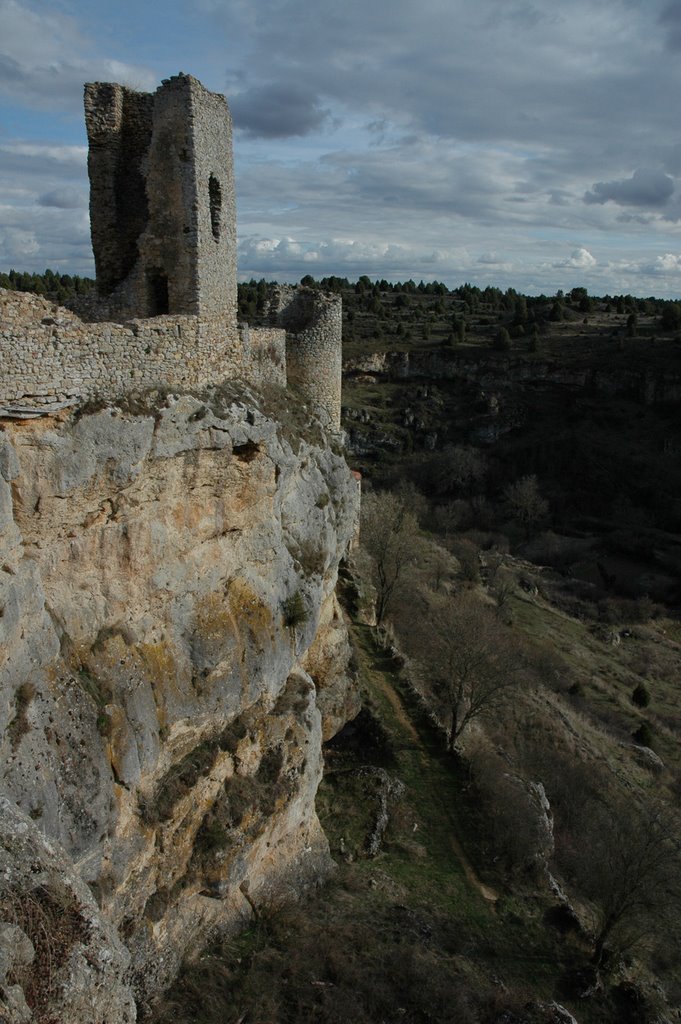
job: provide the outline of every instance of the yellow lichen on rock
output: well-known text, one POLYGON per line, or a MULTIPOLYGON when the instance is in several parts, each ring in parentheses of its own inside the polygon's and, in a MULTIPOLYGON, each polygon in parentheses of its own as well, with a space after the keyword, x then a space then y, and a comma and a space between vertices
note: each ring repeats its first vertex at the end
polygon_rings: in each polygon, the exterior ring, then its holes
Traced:
POLYGON ((243 578, 236 578, 230 582, 228 593, 229 605, 235 620, 247 628, 256 642, 262 643, 266 636, 271 642, 273 621, 272 611, 255 591, 250 583, 243 578))

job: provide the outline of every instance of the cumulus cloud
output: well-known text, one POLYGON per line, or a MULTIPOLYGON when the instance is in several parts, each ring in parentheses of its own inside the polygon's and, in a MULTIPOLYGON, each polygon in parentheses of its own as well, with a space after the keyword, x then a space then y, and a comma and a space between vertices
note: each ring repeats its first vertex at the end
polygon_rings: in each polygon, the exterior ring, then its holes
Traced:
MULTIPOLYGON (((287 150, 286 170, 271 166, 277 152, 261 150, 243 178, 249 196, 243 224, 267 228, 257 213, 258 200, 280 175, 285 185, 267 205, 267 218, 281 232, 301 237, 356 228, 408 246, 416 231, 436 251, 446 250, 450 235, 465 235, 472 252, 514 251, 508 229, 516 229, 515 248, 531 251, 531 241, 518 232, 535 233, 536 261, 500 258, 497 269, 521 266, 537 282, 544 266, 589 271, 588 260, 556 255, 565 232, 625 236, 630 247, 643 231, 661 231, 676 215, 672 174, 681 157, 674 151, 676 71, 670 61, 659 59, 680 0, 652 0, 645 6, 631 0, 575 0, 569 10, 557 0, 481 0, 474 6, 459 0, 422 0, 417 6, 410 0, 348 0, 340 9, 334 0, 317 0, 311 12, 308 0, 253 0, 252 5, 224 0, 194 0, 223 27, 232 62, 228 76, 242 95, 255 97, 265 83, 276 81, 284 99, 286 86, 296 89, 289 114, 276 115, 284 131, 299 130, 315 143, 317 160, 298 159, 287 150), (336 135, 321 136, 328 124, 317 113, 329 109, 344 120, 336 135), (621 166, 639 166, 643 152, 651 165, 622 178, 621 166), (241 30, 248 36, 246 49, 230 42, 241 30)), ((276 139, 269 117, 249 134, 276 139)), ((496 266, 475 260, 472 267, 480 275, 496 266)))
POLYGON ((619 259, 611 264, 608 269, 608 278, 615 284, 609 291, 614 292, 620 291, 631 292, 638 295, 654 295, 664 298, 679 297, 679 286, 681 282, 681 255, 668 252, 641 259, 632 254, 627 258, 619 259))
POLYGON ((240 239, 238 253, 241 277, 262 275, 294 280, 308 272, 320 277, 339 273, 353 278, 365 273, 374 276, 389 276, 405 278, 429 276, 441 276, 454 270, 469 269, 473 261, 462 248, 440 251, 416 245, 410 246, 384 241, 335 238, 307 240, 261 238, 253 236, 240 239))
POLYGON ((587 248, 582 247, 573 251, 570 257, 557 261, 552 265, 556 268, 566 268, 588 270, 596 266, 597 261, 587 248))
POLYGON ((661 276, 665 277, 669 275, 677 276, 681 274, 681 255, 669 253, 656 256, 653 261, 648 261, 635 264, 634 268, 636 272, 653 276, 661 276))
POLYGON ((635 170, 631 178, 597 183, 584 196, 584 202, 588 204, 603 204, 609 201, 625 206, 650 207, 663 207, 674 193, 675 184, 673 178, 662 171, 651 169, 640 168, 635 170))
POLYGON ((275 265, 276 261, 283 257, 292 257, 299 258, 303 256, 305 250, 303 246, 290 237, 279 239, 257 238, 252 237, 239 240, 239 252, 250 264, 275 265))
POLYGON ((650 13, 625 0, 574 0, 570 6, 547 0, 540 5, 522 0, 481 0, 473 6, 461 0, 423 0, 417 5, 411 0, 346 0, 341 9, 335 0, 317 0, 312 11, 308 0, 254 0, 249 16, 234 10, 234 0, 210 0, 211 15, 222 22, 227 47, 235 35, 235 19, 247 33, 249 45, 241 54, 233 44, 228 60, 234 76, 234 60, 248 88, 272 80, 302 88, 321 102, 338 102, 348 109, 365 111, 368 121, 397 123, 443 136, 472 140, 499 139, 520 143, 554 144, 557 156, 588 152, 603 136, 604 124, 612 133, 628 129, 632 118, 649 118, 648 138, 654 134, 654 124, 673 108, 676 91, 673 69, 652 59, 639 40, 650 36, 650 13))
POLYGON ((306 135, 321 128, 329 119, 329 111, 321 107, 315 98, 302 88, 280 83, 272 83, 252 88, 231 98, 230 105, 236 126, 244 130, 251 136, 267 138, 282 138, 306 135))
MULTIPOLYGON (((655 219, 654 215, 639 213, 628 213, 622 212, 618 214, 616 219, 618 224, 633 225, 631 224, 645 226, 653 224, 655 219)), ((668 215, 669 211, 664 212, 666 218, 668 215)))
POLYGON ((0 146, 0 267, 42 271, 48 266, 65 272, 91 274, 93 270, 87 204, 86 149, 82 146, 69 146, 9 139, 0 146))
POLYGON ((361 149, 349 148, 325 153, 320 159, 281 162, 269 157, 250 164, 238 181, 241 223, 252 222, 259 202, 267 195, 268 220, 282 231, 300 232, 300 228, 337 235, 349 230, 362 237, 373 230, 380 236, 402 244, 416 237, 448 249, 452 233, 460 233, 463 222, 490 225, 502 222, 510 226, 533 221, 537 210, 529 205, 510 209, 504 204, 524 160, 515 154, 473 153, 449 140, 412 137, 386 147, 361 149))
POLYGON ((571 197, 569 192, 564 189, 551 189, 548 194, 550 204, 557 206, 569 206, 571 197))
POLYGON ((668 253, 656 258, 655 266, 659 271, 666 273, 670 271, 674 271, 676 272, 681 270, 681 256, 668 253))

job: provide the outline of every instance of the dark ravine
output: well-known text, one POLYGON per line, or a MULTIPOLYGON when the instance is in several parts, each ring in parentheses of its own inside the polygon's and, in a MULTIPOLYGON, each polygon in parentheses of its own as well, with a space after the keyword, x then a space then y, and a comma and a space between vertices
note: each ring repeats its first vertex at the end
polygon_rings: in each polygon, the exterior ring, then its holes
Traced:
POLYGON ((481 357, 454 350, 414 350, 406 352, 375 352, 363 357, 348 359, 344 362, 344 373, 349 374, 379 374, 390 380, 458 380, 476 383, 485 388, 503 388, 513 384, 527 387, 556 386, 574 390, 589 390, 609 396, 624 395, 646 404, 681 401, 681 374, 672 370, 649 367, 616 368, 591 364, 575 365, 541 359, 488 353, 481 357))

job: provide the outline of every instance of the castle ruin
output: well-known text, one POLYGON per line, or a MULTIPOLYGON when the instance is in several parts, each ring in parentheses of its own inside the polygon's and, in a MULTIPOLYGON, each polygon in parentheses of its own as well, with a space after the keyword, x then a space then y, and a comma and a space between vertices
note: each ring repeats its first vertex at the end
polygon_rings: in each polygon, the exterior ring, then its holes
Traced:
POLYGON ((129 391, 155 387, 198 388, 235 379, 258 385, 268 382, 295 386, 317 415, 333 430, 340 427, 341 349, 341 298, 308 289, 284 287, 273 289, 269 326, 256 328, 237 323, 236 213, 233 173, 231 116, 225 97, 208 91, 192 76, 181 74, 164 81, 154 94, 140 93, 111 82, 85 85, 85 116, 89 143, 90 215, 98 297, 75 313, 28 294, 0 291, 0 415, 32 416, 96 397, 114 401, 129 391))
POLYGON ((90 217, 98 290, 110 309, 138 318, 168 314, 207 316, 236 322, 236 212, 233 176, 231 116, 224 96, 209 92, 190 75, 179 75, 164 82, 154 94, 139 93, 116 84, 93 83, 85 86, 85 117, 89 143, 90 217))

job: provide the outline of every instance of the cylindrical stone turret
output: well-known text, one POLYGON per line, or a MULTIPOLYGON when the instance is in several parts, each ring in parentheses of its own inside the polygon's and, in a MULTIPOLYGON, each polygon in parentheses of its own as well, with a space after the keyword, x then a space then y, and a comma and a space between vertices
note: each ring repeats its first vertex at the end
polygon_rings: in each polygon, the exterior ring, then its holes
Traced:
POLYGON ((304 399, 308 401, 322 421, 334 430, 340 430, 341 414, 342 353, 342 300, 340 295, 303 287, 295 288, 280 286, 272 302, 273 311, 277 310, 277 322, 286 329, 286 353, 287 381, 298 389, 304 399))

